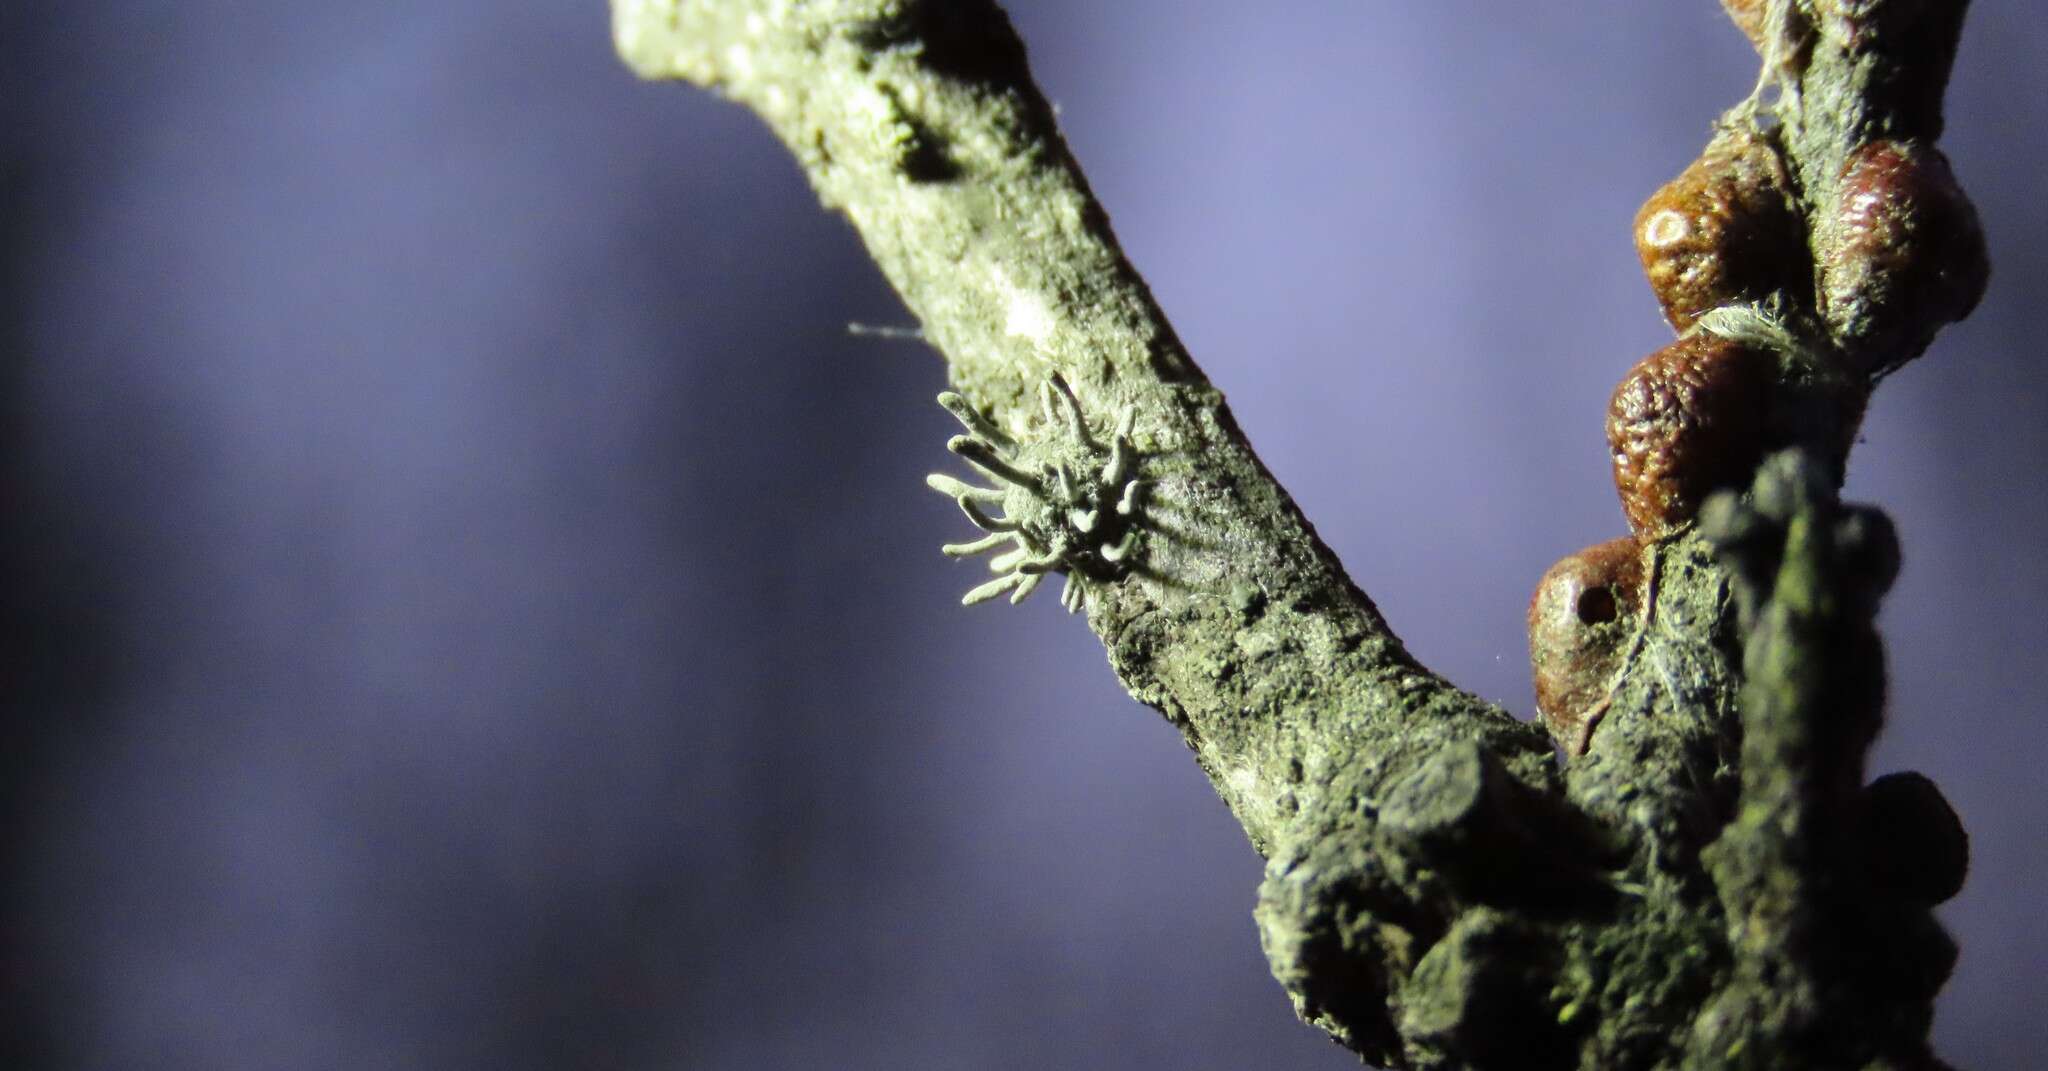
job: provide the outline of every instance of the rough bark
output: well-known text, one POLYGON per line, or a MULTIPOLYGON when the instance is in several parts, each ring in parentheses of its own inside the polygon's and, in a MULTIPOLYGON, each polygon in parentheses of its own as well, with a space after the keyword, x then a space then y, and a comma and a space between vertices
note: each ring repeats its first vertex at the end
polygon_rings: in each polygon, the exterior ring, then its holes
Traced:
MULTIPOLYGON (((1773 429, 1738 474, 1778 446, 1807 446, 1765 466, 1756 494, 1639 534, 1636 612, 1613 625, 1615 672, 1559 759, 1543 731, 1457 689, 1416 663, 1260 462, 1123 255, 1028 72, 1023 46, 990 0, 613 0, 618 50, 642 77, 693 81, 750 106, 790 146, 825 204, 846 214, 947 363, 965 433, 951 447, 995 486, 933 478, 990 537, 948 552, 1010 548, 977 598, 1026 595, 1048 573, 1063 573, 1124 687, 1176 726, 1268 865, 1255 912, 1272 968, 1302 1016, 1375 1063, 1416 1067, 1931 1067, 1923 1045, 1931 999, 1953 958, 1919 868, 1871 848, 1873 815, 1919 823, 1918 850, 1960 860, 1960 834, 1925 781, 1864 787, 1860 767, 1883 692, 1869 620, 1897 552, 1880 517, 1833 502, 1844 443, 1838 410, 1933 333, 1924 310, 1861 366, 1868 286, 1832 320, 1811 259, 1758 302, 1709 310, 1700 329, 1771 352, 1773 429)), ((1794 217, 1811 225, 1832 205, 1846 160, 1873 136, 1932 139, 1962 3, 1730 4, 1757 39, 1782 103, 1747 102, 1723 121, 1767 140, 1785 169, 1794 217), (1911 7, 1908 28, 1880 22, 1911 7)))

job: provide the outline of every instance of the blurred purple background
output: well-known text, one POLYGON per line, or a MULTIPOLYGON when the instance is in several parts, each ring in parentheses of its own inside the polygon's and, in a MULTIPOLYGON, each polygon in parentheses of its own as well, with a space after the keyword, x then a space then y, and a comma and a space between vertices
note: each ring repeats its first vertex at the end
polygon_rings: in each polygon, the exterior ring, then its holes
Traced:
MULTIPOLYGON (((972 572, 936 554, 964 523, 920 478, 945 464, 940 362, 916 344, 846 337, 846 322, 907 322, 843 221, 820 212, 795 166, 749 114, 687 87, 639 85, 614 62, 600 0, 228 4, 13 0, 0 10, 0 355, 4 355, 5 883, 0 888, 0 1063, 32 1069, 1355 1067, 1293 1016, 1264 968, 1249 915, 1260 865, 1169 728, 1119 692, 1092 637, 1044 597, 1019 610, 957 607, 972 572)), ((1600 414, 1619 374, 1667 337, 1627 239, 1631 215, 1751 84, 1754 59, 1711 1, 1538 5, 1306 2, 1286 6, 1028 0, 1013 5, 1039 74, 1133 257, 1267 460, 1424 660, 1493 700, 1529 709, 1521 615, 1532 582, 1557 556, 1623 531, 1605 471, 1600 414)), ((1975 836, 1971 883, 1943 913, 1965 950, 1935 1032, 1960 1067, 2023 1068, 2048 1048, 2047 794, 2048 620, 2048 366, 2042 359, 2048 33, 2028 4, 1984 1, 1966 33, 1945 145, 1984 215, 1997 267, 1984 307, 1878 395, 1849 491, 1893 511, 1909 560, 1888 612, 1895 710, 1874 769, 1921 768, 1946 787, 1975 836)))

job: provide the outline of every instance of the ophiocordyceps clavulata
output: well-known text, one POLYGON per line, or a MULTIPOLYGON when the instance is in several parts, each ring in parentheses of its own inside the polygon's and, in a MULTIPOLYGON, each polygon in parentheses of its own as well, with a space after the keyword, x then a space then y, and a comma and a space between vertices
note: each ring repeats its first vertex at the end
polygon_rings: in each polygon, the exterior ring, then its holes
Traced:
POLYGON ((954 499, 971 522, 988 534, 973 542, 945 545, 943 552, 956 558, 999 550, 988 562, 997 578, 972 589, 961 600, 968 606, 1009 593, 1013 605, 1028 597, 1050 572, 1066 575, 1062 604, 1070 613, 1081 607, 1088 583, 1112 581, 1129 573, 1142 538, 1138 521, 1147 482, 1137 475, 1140 459, 1131 439, 1137 410, 1127 404, 1106 436, 1091 430, 1078 397, 1057 372, 1039 389, 1044 418, 1041 433, 1024 440, 1004 432, 959 394, 943 392, 937 400, 967 431, 949 440, 948 447, 996 485, 983 488, 941 473, 927 477, 928 486, 954 499))

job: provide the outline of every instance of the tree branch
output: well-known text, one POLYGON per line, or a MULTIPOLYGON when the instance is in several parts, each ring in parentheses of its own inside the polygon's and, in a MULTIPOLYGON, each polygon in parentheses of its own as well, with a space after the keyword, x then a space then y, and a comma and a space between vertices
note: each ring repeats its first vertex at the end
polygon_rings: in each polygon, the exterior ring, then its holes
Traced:
POLYGON ((753 107, 792 150, 825 203, 845 213, 945 359, 956 390, 940 398, 965 431, 947 446, 990 485, 931 477, 986 537, 944 548, 956 557, 990 553, 996 577, 965 600, 1021 599, 1060 572, 1126 688, 1177 726, 1268 865, 1256 914, 1270 963, 1301 1015, 1370 1059, 1418 1067, 1925 1066, 1925 1012, 1946 968, 1926 906, 1954 888, 1868 846, 1875 815, 1919 822, 1918 850, 1957 856, 1923 780, 1862 787, 1861 754, 1876 723, 1875 698, 1814 685, 1853 680, 1880 585, 1851 565, 1890 545, 1866 512, 1844 536, 1831 494, 1869 389, 1972 305, 1983 280, 1981 235, 1931 142, 1963 5, 1957 0, 1723 0, 1764 54, 1760 94, 1730 112, 1702 160, 1644 207, 1638 245, 1679 341, 1637 367, 1616 393, 1609 429, 1630 537, 1570 557, 1545 579, 1530 610, 1540 708, 1569 761, 1562 773, 1540 731, 1453 687, 1418 665, 1259 461, 1122 253, 1030 77, 1021 44, 992 0, 612 0, 617 47, 642 77, 693 81, 753 107), (1755 513, 1726 504, 1709 532, 1695 522, 1703 503, 1785 446, 1807 451, 1765 474, 1755 513), (1811 941, 1883 944, 1894 934, 1920 935, 1881 968, 1918 980, 1888 989, 1857 975, 1869 961, 1818 954, 1811 941), (1843 874, 1877 875, 1910 892, 1854 912, 1843 874), (1815 730, 1834 703, 1865 704, 1854 732, 1815 730), (1815 1026, 1837 1012, 1853 1034, 1874 1014, 1904 1023, 1848 1037, 1815 1026), (1820 829, 1870 849, 1844 857, 1820 829), (1730 598, 1749 605, 1747 640, 1730 598))
POLYGON ((1367 792, 1458 738, 1482 741, 1522 777, 1540 782, 1548 746, 1505 712, 1453 689, 1418 666, 1252 452, 1219 393, 1205 381, 1117 244, 1025 66, 1023 47, 994 3, 857 0, 797 4, 766 0, 616 0, 615 35, 621 53, 642 77, 688 79, 747 104, 764 117, 802 163, 824 202, 844 212, 946 360, 952 382, 994 434, 1027 446, 1023 462, 1054 463, 1081 454, 1073 425, 1040 403, 1041 385, 1063 379, 1100 433, 1126 408, 1133 412, 1134 471, 1145 483, 1136 564, 1113 582, 1083 584, 1088 617, 1128 690, 1178 725, 1256 845, 1267 851, 1330 791, 1367 792), (1363 754, 1376 775, 1329 769, 1330 740, 1363 754))

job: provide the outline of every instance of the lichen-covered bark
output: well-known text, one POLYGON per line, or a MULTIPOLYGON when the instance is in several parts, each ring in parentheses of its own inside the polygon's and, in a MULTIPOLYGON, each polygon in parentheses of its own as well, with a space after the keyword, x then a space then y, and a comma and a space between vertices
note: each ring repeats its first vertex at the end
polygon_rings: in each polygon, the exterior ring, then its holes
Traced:
MULTIPOLYGON (((1205 382, 1125 258, 1059 137, 1050 108, 1028 81, 1022 48, 992 3, 618 3, 618 46, 638 72, 707 84, 756 108, 805 164, 824 202, 845 212, 947 361, 954 384, 1003 433, 1022 442, 1065 434, 1039 411, 1037 386, 1057 372, 1089 410, 1103 417, 1133 405, 1141 475, 1149 482, 1138 570, 1122 584, 1091 586, 1085 609, 1125 687, 1175 723, 1260 852, 1275 853, 1281 875, 1304 845, 1344 854, 1316 872, 1371 873, 1389 918, 1372 937, 1393 962, 1431 943, 1450 913, 1422 864, 1381 865, 1370 818, 1392 780, 1427 767, 1456 742, 1480 748, 1513 780, 1540 787, 1551 779, 1549 746, 1524 723, 1446 684, 1417 665, 1245 444, 1220 394, 1205 382)), ((1275 941, 1286 943, 1279 911, 1267 911, 1275 941)))
MULTIPOLYGON (((1483 740, 1523 777, 1540 781, 1548 750, 1524 725, 1420 669, 1245 444, 1220 394, 1203 379, 1123 253, 1059 136, 1050 107, 1030 81, 1022 47, 998 8, 982 0, 930 3, 854 0, 809 3, 621 0, 613 6, 619 51, 642 76, 691 79, 754 107, 801 160, 825 204, 845 213, 947 362, 954 385, 1004 433, 1024 441, 1065 434, 1039 411, 1038 386, 1057 372, 1100 420, 1133 405, 1141 475, 1150 482, 1139 570, 1127 583, 1098 587, 1087 599, 1088 618, 1128 688, 1179 726, 1256 845, 1268 849, 1339 781, 1327 742, 1349 737, 1389 772, 1456 739, 1483 740)), ((1377 782, 1345 781, 1346 794, 1377 782)))
MULTIPOLYGON (((1934 850, 1952 850, 1918 782, 1871 796, 1859 783, 1864 732, 1818 732, 1836 680, 1865 652, 1877 585, 1847 603, 1799 603, 1799 592, 1835 592, 1844 571, 1804 550, 1802 531, 1831 520, 1834 456, 1794 469, 1820 490, 1707 538, 1687 515, 1660 514, 1640 544, 1642 593, 1603 651, 1617 669, 1561 767, 1541 731, 1449 685, 1416 663, 1256 457, 1123 255, 1030 78, 1022 46, 991 0, 612 0, 618 50, 643 77, 692 80, 754 108, 798 157, 825 204, 845 213, 947 362, 965 432, 950 447, 997 486, 933 478, 990 537, 948 551, 975 554, 1014 541, 995 566, 1006 575, 973 598, 1028 594, 1046 572, 1064 572, 1123 685, 1174 723, 1268 865, 1255 914, 1273 970, 1304 1017, 1375 1062, 1417 1067, 1567 1068, 1921 1066, 1926 1005, 1944 970, 1932 938, 1880 967, 1920 979, 1884 997, 1803 942, 1939 932, 1910 895, 1881 910, 1817 915, 1856 900, 1823 828, 1860 836, 1874 812, 1919 814, 1934 850), (1737 565, 1784 560, 1770 584, 1737 565), (1905 1023, 1841 1037, 1880 1013, 1905 1023), (1821 1012, 1849 1017, 1816 1033, 1821 1012)), ((1926 0, 1942 32, 1914 34, 1908 61, 1845 36, 1880 0, 1773 1, 1749 20, 1790 104, 1777 145, 1800 183, 1797 218, 1821 211, 1844 162, 1875 128, 1932 130, 1962 5, 1926 0)), ((1762 312, 1686 307, 1687 320, 1772 352, 1833 329, 1848 339, 1863 320, 1822 323, 1812 287, 1773 295, 1816 322, 1788 327, 1762 312)), ((1780 364, 1771 426, 1834 419, 1845 376, 1816 376, 1802 356, 1780 364)), ((1887 315, 1861 289, 1846 317, 1887 315)), ((1686 509, 1698 508, 1680 460, 1675 481, 1686 509)), ((1914 870, 1856 857, 1856 873, 1914 870)), ((1872 378, 1897 363, 1890 352, 1867 365, 1872 378)))

